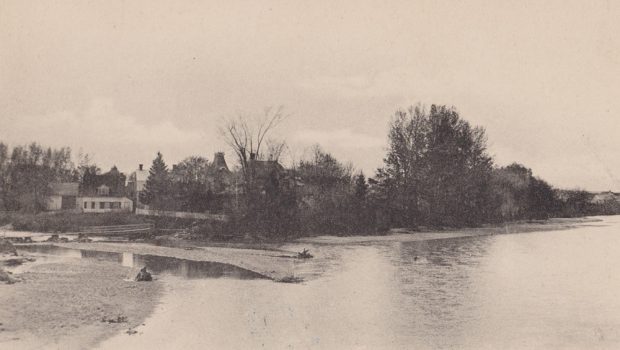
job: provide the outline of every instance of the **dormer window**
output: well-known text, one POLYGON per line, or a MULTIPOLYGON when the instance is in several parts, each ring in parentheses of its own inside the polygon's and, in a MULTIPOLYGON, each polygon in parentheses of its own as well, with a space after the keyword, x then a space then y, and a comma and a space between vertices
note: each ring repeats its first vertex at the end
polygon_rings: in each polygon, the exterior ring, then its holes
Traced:
POLYGON ((108 186, 104 185, 97 187, 97 194, 100 196, 108 196, 110 188, 108 186))

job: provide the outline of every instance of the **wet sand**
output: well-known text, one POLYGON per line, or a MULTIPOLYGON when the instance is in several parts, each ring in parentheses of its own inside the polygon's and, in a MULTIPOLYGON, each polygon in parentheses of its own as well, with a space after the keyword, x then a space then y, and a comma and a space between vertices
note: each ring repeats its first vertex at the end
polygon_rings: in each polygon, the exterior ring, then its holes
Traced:
POLYGON ((23 272, 14 274, 22 281, 11 285, 0 284, 0 348, 7 349, 86 349, 95 347, 99 342, 113 335, 141 325, 154 309, 162 293, 163 283, 157 281, 149 283, 131 281, 136 271, 113 263, 88 260, 59 258, 42 262, 28 263, 22 268, 23 272), (119 316, 126 318, 126 322, 118 323, 101 322, 103 318, 118 320, 119 316))

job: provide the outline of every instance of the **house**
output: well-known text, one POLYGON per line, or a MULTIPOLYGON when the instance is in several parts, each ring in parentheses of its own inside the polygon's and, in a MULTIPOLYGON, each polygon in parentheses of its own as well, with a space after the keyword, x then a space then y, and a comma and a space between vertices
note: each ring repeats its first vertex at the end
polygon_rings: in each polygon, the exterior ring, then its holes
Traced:
POLYGON ((148 180, 149 172, 143 168, 143 164, 139 164, 138 169, 129 175, 127 182, 126 191, 127 196, 134 201, 134 207, 137 208, 141 206, 140 201, 140 195, 145 189, 147 178, 148 180))
POLYGON ((286 169, 276 160, 258 160, 254 158, 248 162, 248 167, 249 177, 254 182, 252 187, 259 191, 259 193, 265 194, 271 191, 296 191, 296 189, 304 186, 300 179, 293 170, 286 169))
POLYGON ((285 178, 286 172, 284 168, 279 162, 272 160, 261 160, 251 159, 248 164, 248 170, 250 174, 250 178, 253 179, 255 187, 263 192, 271 186, 279 187, 281 181, 285 178))
POLYGON ((47 200, 46 207, 47 211, 68 210, 75 210, 77 207, 77 200, 79 193, 79 183, 75 182, 69 182, 65 183, 51 183, 50 186, 51 193, 47 200))
POLYGON ((121 197, 126 196, 126 190, 125 186, 126 182, 126 176, 122 173, 114 166, 107 173, 101 174, 93 174, 88 171, 84 174, 80 188, 80 194, 83 196, 104 196, 121 197))
POLYGON ((102 174, 95 174, 88 172, 84 174, 77 200, 77 207, 81 212, 90 213, 119 212, 132 212, 134 207, 133 201, 127 197, 125 184, 126 180, 126 176, 113 166, 109 172, 102 174))

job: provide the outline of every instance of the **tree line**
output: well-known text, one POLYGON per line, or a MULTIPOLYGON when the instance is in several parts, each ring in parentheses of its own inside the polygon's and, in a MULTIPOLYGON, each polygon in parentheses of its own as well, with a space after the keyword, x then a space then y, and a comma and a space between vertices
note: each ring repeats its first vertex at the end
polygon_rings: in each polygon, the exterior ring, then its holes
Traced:
MULTIPOLYGON (((524 165, 515 163, 505 166, 497 166, 487 151, 487 137, 483 127, 473 126, 459 115, 455 108, 433 105, 429 108, 419 105, 395 112, 390 120, 387 151, 381 167, 369 177, 337 159, 318 145, 305 158, 295 162, 286 170, 278 161, 286 147, 284 142, 270 138, 271 132, 286 118, 281 109, 267 109, 257 118, 242 116, 228 120, 222 127, 221 132, 237 157, 238 165, 224 182, 213 181, 214 172, 208 159, 200 156, 189 157, 169 169, 160 152, 153 160, 141 201, 154 209, 201 212, 208 211, 226 213, 231 218, 227 231, 275 237, 286 237, 307 234, 359 234, 381 232, 394 227, 422 228, 427 227, 469 227, 489 223, 587 215, 620 213, 620 206, 616 200, 600 203, 593 203, 593 194, 582 190, 562 190, 554 188, 524 165)), ((37 212, 43 210, 53 182, 81 181, 84 174, 97 174, 100 170, 87 156, 79 154, 77 162, 73 163, 70 148, 45 148, 35 143, 11 148, 0 142, 0 210, 37 212)))
MULTIPOLYGON (((238 229, 248 231, 260 231, 267 235, 279 236, 328 233, 357 234, 380 232, 396 227, 420 228, 425 227, 470 227, 489 223, 577 216, 620 213, 620 206, 616 200, 603 203, 593 203, 593 194, 582 190, 562 190, 554 188, 544 180, 532 174, 532 170, 521 164, 514 163, 507 166, 497 166, 487 151, 487 137, 483 127, 473 126, 459 115, 455 108, 433 105, 429 108, 419 105, 405 110, 398 110, 391 119, 388 137, 388 150, 382 165, 370 179, 316 146, 310 157, 294 164, 288 175, 301 183, 297 186, 290 186, 277 181, 271 181, 271 189, 257 195, 244 197, 246 209, 236 213, 238 229)), ((251 169, 243 155, 249 148, 253 128, 248 127, 246 122, 232 121, 227 128, 230 143, 246 164, 244 168, 251 169), (244 142, 239 143, 239 135, 245 136, 244 142)), ((248 193, 256 190, 250 181, 246 181, 248 193)), ((269 158, 264 154, 256 153, 255 157, 269 158)))

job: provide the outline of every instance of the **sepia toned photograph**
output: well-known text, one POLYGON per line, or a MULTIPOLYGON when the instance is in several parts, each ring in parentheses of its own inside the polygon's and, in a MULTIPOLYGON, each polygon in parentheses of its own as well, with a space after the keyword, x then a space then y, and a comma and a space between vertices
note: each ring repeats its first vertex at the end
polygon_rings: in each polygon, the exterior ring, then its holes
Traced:
POLYGON ((203 0, 0 0, 0 350, 267 349, 271 350, 548 349, 620 349, 620 2, 609 0, 395 0, 391 1, 203 0))

